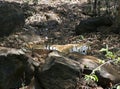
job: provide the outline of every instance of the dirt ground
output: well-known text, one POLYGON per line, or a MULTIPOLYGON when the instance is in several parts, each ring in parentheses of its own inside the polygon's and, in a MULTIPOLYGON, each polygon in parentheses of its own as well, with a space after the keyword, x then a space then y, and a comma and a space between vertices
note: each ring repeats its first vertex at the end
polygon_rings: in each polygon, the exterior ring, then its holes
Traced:
POLYGON ((90 16, 83 15, 81 12, 83 8, 86 4, 87 0, 39 0, 38 4, 37 5, 33 4, 35 5, 32 4, 32 0, 27 4, 27 0, 3 0, 6 1, 13 2, 13 1, 21 4, 21 6, 25 14, 26 13, 28 15, 25 22, 25 26, 20 30, 14 33, 7 37, 1 38, 0 39, 0 46, 8 47, 13 48, 20 48, 24 49, 24 46, 25 48, 27 44, 40 44, 44 45, 48 44, 60 44, 79 43, 81 42, 89 44, 91 49, 88 55, 96 56, 101 59, 106 59, 103 52, 102 54, 99 49, 106 48, 106 45, 108 45, 110 51, 114 52, 116 55, 120 57, 120 34, 110 33, 112 32, 107 33, 103 32, 103 30, 108 28, 103 27, 99 29, 102 31, 98 32, 86 33, 80 35, 76 35, 75 32, 75 27, 79 24, 80 20, 88 18, 90 16))
MULTIPOLYGON (((109 49, 114 52, 119 56, 120 56, 120 34, 108 33, 107 34, 101 31, 100 32, 86 33, 83 34, 78 36, 76 35, 75 34, 75 26, 78 25, 81 19, 85 19, 89 17, 81 13, 82 9, 86 4, 86 1, 88 0, 39 0, 38 4, 37 5, 33 5, 32 2, 32 0, 29 2, 29 6, 25 6, 25 1, 27 4, 27 0, 17 0, 14 2, 21 3, 21 7, 23 7, 23 11, 28 14, 30 14, 30 16, 26 18, 25 27, 16 33, 12 34, 8 37, 1 39, 1 46, 12 47, 16 48, 20 48, 24 47, 27 43, 33 43, 44 44, 59 44, 78 43, 82 42, 87 43, 89 43, 91 48, 90 55, 94 55, 99 57, 104 58, 99 51, 101 48, 105 48, 107 44, 109 48, 109 49)), ((4 0, 7 1, 12 2, 15 0, 4 0)), ((103 28, 100 29, 108 29, 103 27, 103 28)))

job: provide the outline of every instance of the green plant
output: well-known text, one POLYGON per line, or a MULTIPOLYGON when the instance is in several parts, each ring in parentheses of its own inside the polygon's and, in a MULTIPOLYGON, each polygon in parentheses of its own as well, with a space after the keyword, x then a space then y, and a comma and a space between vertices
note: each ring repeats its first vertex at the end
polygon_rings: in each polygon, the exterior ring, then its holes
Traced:
POLYGON ((120 83, 114 85, 109 89, 120 89, 120 83))
POLYGON ((107 62, 103 61, 99 61, 101 62, 101 65, 97 67, 93 70, 92 70, 91 74, 87 75, 85 75, 85 80, 87 81, 92 80, 96 82, 98 82, 99 79, 98 78, 95 74, 96 71, 100 71, 101 70, 101 66, 105 64, 107 62))
POLYGON ((120 58, 119 56, 115 62, 117 65, 120 61, 120 58))
POLYGON ((22 1, 28 4, 31 0, 24 0, 22 1))
POLYGON ((116 89, 120 89, 120 85, 118 85, 116 89))
POLYGON ((101 64, 105 63, 105 61, 103 60, 99 60, 100 65, 101 64))
POLYGON ((91 74, 89 75, 85 75, 85 80, 87 81, 92 80, 96 82, 98 82, 98 78, 95 74, 91 74))
POLYGON ((22 83, 22 89, 25 89, 25 85, 26 84, 22 83))
POLYGON ((81 35, 78 37, 82 40, 84 40, 86 38, 82 35, 81 35))
POLYGON ((116 56, 113 52, 109 51, 108 45, 106 45, 106 48, 103 48, 99 51, 102 52, 106 52, 105 56, 108 58, 113 59, 117 58, 116 57, 116 56))

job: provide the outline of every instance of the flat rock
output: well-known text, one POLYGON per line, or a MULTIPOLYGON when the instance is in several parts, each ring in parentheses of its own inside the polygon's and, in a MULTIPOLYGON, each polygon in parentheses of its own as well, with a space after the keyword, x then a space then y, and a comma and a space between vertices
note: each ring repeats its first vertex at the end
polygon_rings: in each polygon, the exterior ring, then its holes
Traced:
POLYGON ((68 57, 69 58, 78 62, 79 62, 83 69, 83 73, 86 74, 90 74, 92 71, 93 70, 100 65, 100 61, 102 61, 102 60, 98 58, 93 56, 85 55, 75 52, 71 53, 70 53, 67 55, 68 57))

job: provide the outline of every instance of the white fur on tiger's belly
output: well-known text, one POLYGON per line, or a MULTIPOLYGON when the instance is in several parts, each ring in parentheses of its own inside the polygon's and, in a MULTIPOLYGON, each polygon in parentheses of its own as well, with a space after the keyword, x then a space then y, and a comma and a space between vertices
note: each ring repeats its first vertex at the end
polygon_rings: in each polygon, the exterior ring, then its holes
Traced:
POLYGON ((75 46, 71 48, 73 49, 70 49, 70 52, 80 52, 78 53, 82 54, 86 55, 88 50, 89 50, 89 47, 85 45, 80 47, 75 46))

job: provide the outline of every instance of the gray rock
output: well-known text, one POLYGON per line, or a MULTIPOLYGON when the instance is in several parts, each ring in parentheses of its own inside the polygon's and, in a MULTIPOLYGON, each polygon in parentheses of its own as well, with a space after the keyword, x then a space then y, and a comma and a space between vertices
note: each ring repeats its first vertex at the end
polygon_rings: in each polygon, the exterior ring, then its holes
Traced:
POLYGON ((118 62, 115 60, 109 60, 109 61, 102 64, 99 62, 102 61, 98 58, 91 56, 83 55, 76 53, 70 53, 68 56, 70 59, 75 60, 79 62, 82 67, 83 65, 83 73, 86 74, 91 74, 93 70, 95 70, 96 68, 95 74, 98 78, 98 80, 97 84, 103 87, 103 88, 107 88, 111 86, 110 83, 114 85, 115 84, 116 84, 120 83, 120 62, 116 63, 118 62))
POLYGON ((81 20, 79 24, 79 25, 76 26, 75 31, 76 35, 79 35, 83 33, 94 32, 96 32, 98 27, 105 26, 111 26, 113 23, 113 18, 109 16, 101 16, 97 17, 89 18, 85 20, 81 20))
POLYGON ((105 63, 101 66, 100 65, 100 70, 96 71, 96 75, 97 75, 99 79, 98 84, 105 88, 108 87, 112 86, 110 84, 110 83, 114 85, 115 84, 119 84, 120 82, 120 62, 117 62, 115 58, 114 60, 110 60, 105 63))
POLYGON ((9 89, 18 88, 22 86, 22 84, 26 84, 24 86, 29 84, 33 76, 33 73, 34 69, 30 62, 28 57, 20 50, 8 48, 2 47, 0 47, 0 78, 1 76, 0 81, 0 89, 9 89))
POLYGON ((0 37, 7 36, 14 31, 16 30, 14 29, 19 29, 24 25, 25 21, 24 14, 22 10, 17 3, 12 3, 4 2, 0 1, 0 37))
POLYGON ((90 74, 92 71, 93 70, 100 65, 100 61, 102 61, 98 58, 93 56, 83 55, 79 53, 75 52, 71 53, 69 53, 68 56, 69 58, 78 62, 79 62, 82 67, 83 73, 86 74, 90 74))
POLYGON ((38 72, 36 74, 37 79, 38 79, 40 84, 43 88, 44 89, 75 89, 77 83, 77 79, 79 78, 81 74, 80 72, 81 68, 78 62, 75 61, 63 56, 57 52, 52 52, 51 54, 50 52, 48 59, 47 57, 46 61, 41 70, 38 67, 38 72))

